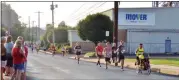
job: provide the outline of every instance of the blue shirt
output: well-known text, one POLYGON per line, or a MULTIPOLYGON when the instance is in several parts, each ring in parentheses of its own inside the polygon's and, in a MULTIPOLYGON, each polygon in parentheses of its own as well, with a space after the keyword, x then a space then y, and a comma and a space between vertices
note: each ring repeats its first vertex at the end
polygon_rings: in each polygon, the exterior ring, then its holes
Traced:
POLYGON ((12 49, 13 47, 13 43, 11 42, 7 43, 4 44, 4 45, 6 49, 7 54, 11 54, 12 49))

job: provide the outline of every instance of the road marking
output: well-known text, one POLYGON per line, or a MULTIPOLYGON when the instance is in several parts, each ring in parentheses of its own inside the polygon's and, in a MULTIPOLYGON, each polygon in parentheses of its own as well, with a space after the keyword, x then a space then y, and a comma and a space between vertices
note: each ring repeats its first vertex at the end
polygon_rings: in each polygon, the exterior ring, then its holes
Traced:
POLYGON ((59 71, 65 72, 65 73, 69 74, 70 72, 70 71, 66 69, 62 69, 61 67, 52 67, 55 69, 59 71))

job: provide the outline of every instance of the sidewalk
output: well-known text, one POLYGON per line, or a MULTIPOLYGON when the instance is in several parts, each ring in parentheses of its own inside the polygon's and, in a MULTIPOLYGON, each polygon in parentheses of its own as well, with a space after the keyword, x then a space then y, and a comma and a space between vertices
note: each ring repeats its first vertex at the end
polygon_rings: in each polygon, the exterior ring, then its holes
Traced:
MULTIPOLYGON (((164 74, 172 75, 177 76, 179 76, 179 67, 171 66, 161 65, 157 65, 151 64, 151 68, 152 72, 156 72, 164 74)), ((134 63, 130 62, 126 62, 125 60, 125 65, 124 66, 125 68, 136 69, 136 65, 135 67, 134 63)), ((80 58, 80 60, 91 62, 97 63, 95 62, 97 62, 97 58, 80 58)), ((101 61, 102 64, 105 64, 105 60, 103 58, 101 61)), ((73 59, 76 57, 71 57, 69 58, 73 59)), ((111 65, 114 66, 115 66, 113 62, 111 65)), ((117 65, 120 66, 120 64, 117 65)))

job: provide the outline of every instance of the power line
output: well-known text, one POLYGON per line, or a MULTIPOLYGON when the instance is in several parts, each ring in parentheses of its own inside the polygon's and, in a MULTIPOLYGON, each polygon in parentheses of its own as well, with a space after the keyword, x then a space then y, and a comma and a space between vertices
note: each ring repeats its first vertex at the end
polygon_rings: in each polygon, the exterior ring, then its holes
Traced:
POLYGON ((83 3, 78 9, 71 13, 71 14, 68 18, 72 16, 80 10, 86 3, 83 3))
MULTIPOLYGON (((107 2, 103 2, 103 3, 99 5, 99 6, 92 10, 88 12, 87 13, 88 14, 95 10, 95 9, 100 7, 106 3, 107 2)), ((86 13, 83 15, 80 16, 74 19, 78 20, 81 16, 82 16, 82 17, 86 15, 86 13)))
MULTIPOLYGON (((88 10, 90 10, 97 5, 103 2, 98 3, 100 2, 96 3, 90 7, 86 9, 85 8, 85 11, 84 11, 80 13, 79 12, 79 16, 78 14, 77 17, 81 16, 81 14, 86 12, 87 9, 88 10)), ((77 18, 75 17, 77 16, 73 17, 71 18, 77 18)))

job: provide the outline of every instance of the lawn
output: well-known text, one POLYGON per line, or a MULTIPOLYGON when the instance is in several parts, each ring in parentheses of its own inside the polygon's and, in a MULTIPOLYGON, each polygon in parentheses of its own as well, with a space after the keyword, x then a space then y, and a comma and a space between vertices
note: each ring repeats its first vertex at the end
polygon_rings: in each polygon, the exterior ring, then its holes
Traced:
MULTIPOLYGON (((179 67, 179 58, 168 58, 166 59, 150 59, 151 64, 162 65, 176 66, 179 67)), ((135 59, 126 59, 126 61, 133 62, 135 62, 135 59)))

